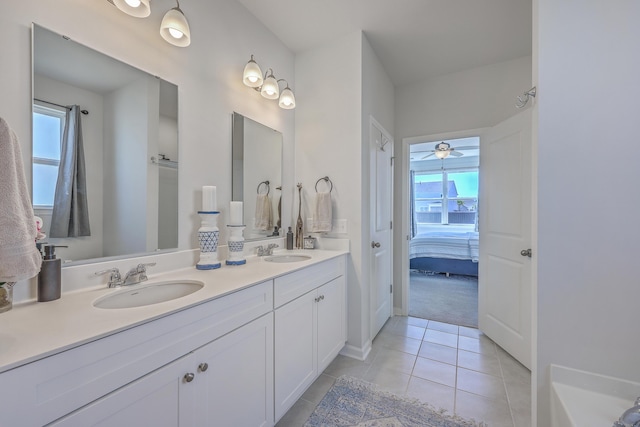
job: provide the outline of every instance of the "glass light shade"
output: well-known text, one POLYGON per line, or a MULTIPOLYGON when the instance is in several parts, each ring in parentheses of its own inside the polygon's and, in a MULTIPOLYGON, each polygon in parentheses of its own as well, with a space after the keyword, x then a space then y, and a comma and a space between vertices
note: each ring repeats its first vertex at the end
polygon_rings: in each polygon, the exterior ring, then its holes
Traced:
POLYGON ((277 81, 273 75, 274 74, 270 74, 264 81, 262 86, 261 91, 262 96, 268 99, 278 99, 279 95, 279 89, 277 81))
POLYGON ((243 83, 247 86, 255 88, 261 86, 263 82, 262 72, 258 64, 254 61, 252 56, 251 60, 247 63, 244 69, 243 76, 243 83))
POLYGON ((440 159, 443 159, 449 156, 450 152, 448 150, 444 150, 438 151, 439 150, 435 151, 435 156, 440 159))
POLYGON ((144 18, 150 16, 150 7, 149 0, 110 0, 118 9, 127 14, 134 17, 140 18, 144 18))
POLYGON ((279 102, 279 106, 284 109, 291 109, 295 108, 296 103, 295 102, 295 97, 291 89, 287 86, 282 92, 280 96, 279 102))
POLYGON ((185 16, 180 9, 176 7, 168 11, 163 17, 160 29, 160 33, 164 40, 173 45, 180 47, 187 47, 190 43, 190 32, 189 25, 185 16))

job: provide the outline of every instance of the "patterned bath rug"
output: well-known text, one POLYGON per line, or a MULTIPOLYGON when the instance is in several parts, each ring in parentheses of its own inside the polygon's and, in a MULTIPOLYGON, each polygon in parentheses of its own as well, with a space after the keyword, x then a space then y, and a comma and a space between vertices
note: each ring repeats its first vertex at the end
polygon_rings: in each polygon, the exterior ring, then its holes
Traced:
POLYGON ((411 398, 400 396, 380 390, 374 385, 356 378, 341 375, 336 381, 306 422, 303 427, 489 427, 485 423, 464 419, 458 416, 447 414, 445 409, 439 410, 430 405, 411 398))

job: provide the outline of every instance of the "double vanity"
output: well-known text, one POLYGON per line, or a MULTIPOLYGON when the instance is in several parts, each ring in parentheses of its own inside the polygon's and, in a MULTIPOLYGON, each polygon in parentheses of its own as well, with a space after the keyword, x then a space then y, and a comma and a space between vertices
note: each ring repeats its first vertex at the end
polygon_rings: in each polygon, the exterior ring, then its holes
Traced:
POLYGON ((246 266, 204 271, 190 267, 150 276, 148 281, 125 288, 92 287, 63 294, 60 300, 42 304, 27 302, 2 315, 3 327, 0 333, 0 399, 3 403, 0 425, 105 426, 272 426, 278 421, 336 356, 346 342, 346 251, 315 250, 302 253, 280 252, 271 257, 248 257, 246 266))

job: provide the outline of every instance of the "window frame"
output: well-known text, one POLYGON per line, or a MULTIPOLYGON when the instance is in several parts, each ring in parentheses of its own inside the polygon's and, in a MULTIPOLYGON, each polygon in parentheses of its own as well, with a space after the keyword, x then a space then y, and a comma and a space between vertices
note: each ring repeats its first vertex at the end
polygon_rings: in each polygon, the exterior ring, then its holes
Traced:
MULTIPOLYGON (((60 134, 58 139, 60 146, 60 154, 62 150, 62 141, 66 124, 66 114, 67 110, 63 107, 56 107, 34 102, 32 113, 32 123, 34 128, 35 126, 34 114, 39 114, 57 118, 60 122, 60 134)), ((48 166, 55 166, 57 171, 60 164, 60 158, 38 157, 32 155, 32 196, 34 193, 34 187, 36 182, 34 165, 38 164, 48 166)), ((34 209, 43 210, 53 210, 53 199, 50 204, 33 204, 34 209)), ((34 140, 32 144, 36 144, 34 131, 32 131, 34 140)))
MULTIPOLYGON (((413 184, 414 188, 414 207, 420 201, 432 201, 441 203, 441 219, 440 223, 423 223, 421 224, 437 226, 444 225, 457 227, 462 226, 464 227, 473 226, 475 222, 470 224, 466 223, 449 224, 449 211, 448 207, 449 201, 456 201, 460 200, 467 201, 473 201, 477 205, 479 194, 479 187, 475 198, 465 197, 450 197, 448 194, 448 182, 449 173, 472 172, 479 174, 479 166, 471 167, 463 167, 433 170, 426 169, 414 171, 415 177, 413 184), (415 197, 416 192, 415 188, 417 177, 427 175, 440 175, 442 187, 441 188, 441 197, 437 198, 419 198, 415 197)), ((477 207, 474 211, 477 217, 477 207)), ((417 211, 413 213, 418 214, 417 211)))

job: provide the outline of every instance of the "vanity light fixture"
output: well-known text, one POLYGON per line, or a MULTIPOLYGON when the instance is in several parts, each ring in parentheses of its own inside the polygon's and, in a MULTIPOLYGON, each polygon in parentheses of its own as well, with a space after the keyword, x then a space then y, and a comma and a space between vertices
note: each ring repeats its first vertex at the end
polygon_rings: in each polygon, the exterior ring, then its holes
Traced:
POLYGON ((131 16, 139 18, 147 18, 150 14, 150 7, 149 0, 107 0, 123 12, 131 16))
POLYGON ((262 96, 268 99, 279 99, 278 104, 282 109, 291 109, 295 108, 295 97, 286 80, 282 79, 276 79, 271 68, 269 68, 263 77, 261 69, 254 59, 252 54, 251 59, 245 66, 243 74, 243 83, 247 86, 253 88, 261 93, 262 96), (280 92, 279 82, 285 82, 285 88, 280 92))
POLYGON ((180 47, 187 47, 190 43, 190 29, 186 17, 180 8, 178 0, 176 0, 177 6, 171 10, 167 11, 162 20, 160 31, 160 33, 164 40, 171 44, 180 47))
MULTIPOLYGON (((160 27, 160 33, 163 39, 174 46, 185 47, 190 45, 190 29, 186 17, 180 8, 179 1, 176 1, 177 6, 166 12, 162 20, 160 27)), ((128 15, 139 18, 145 18, 149 16, 151 12, 150 5, 150 0, 106 0, 128 15)))

